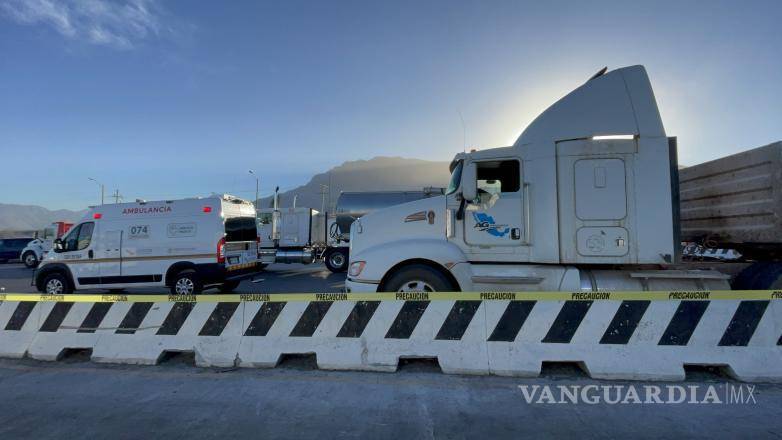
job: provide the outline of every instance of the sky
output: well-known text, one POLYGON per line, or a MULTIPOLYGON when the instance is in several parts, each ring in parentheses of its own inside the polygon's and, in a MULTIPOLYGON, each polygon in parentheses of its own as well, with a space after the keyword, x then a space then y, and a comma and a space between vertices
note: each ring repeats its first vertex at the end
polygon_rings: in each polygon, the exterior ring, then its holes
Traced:
POLYGON ((294 1, 0 0, 0 203, 34 204, 54 209, 80 209, 100 201, 97 180, 105 185, 107 196, 117 188, 126 200, 175 198, 222 192, 253 198, 256 180, 246 171, 251 168, 260 176, 261 194, 305 184, 310 176, 347 161, 392 156, 448 161, 465 147, 481 149, 509 145, 536 115, 602 68, 644 64, 649 72, 667 134, 678 137, 680 163, 691 165, 782 139, 782 31, 782 2, 774 1, 588 1, 294 1))

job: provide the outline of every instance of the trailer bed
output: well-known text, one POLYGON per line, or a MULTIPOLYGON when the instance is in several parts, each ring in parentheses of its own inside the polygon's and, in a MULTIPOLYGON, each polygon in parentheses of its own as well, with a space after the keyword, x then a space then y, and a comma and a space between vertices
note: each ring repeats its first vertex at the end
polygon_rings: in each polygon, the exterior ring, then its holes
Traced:
POLYGON ((755 245, 778 245, 782 243, 782 142, 777 142, 765 146, 679 170, 680 194, 681 241, 708 241, 712 246, 737 245, 743 247, 755 245))

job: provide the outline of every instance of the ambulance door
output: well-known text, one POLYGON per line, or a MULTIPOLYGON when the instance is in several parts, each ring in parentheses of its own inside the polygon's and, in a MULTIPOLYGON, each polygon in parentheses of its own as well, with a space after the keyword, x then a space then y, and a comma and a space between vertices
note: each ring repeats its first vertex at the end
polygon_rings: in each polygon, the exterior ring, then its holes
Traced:
POLYGON ((123 230, 108 230, 106 231, 101 231, 101 240, 99 240, 97 251, 100 259, 99 270, 102 284, 116 284, 123 283, 122 272, 122 252, 123 230))
POLYGON ((100 281, 98 264, 96 263, 95 242, 93 238, 93 234, 95 227, 95 222, 86 222, 73 227, 63 239, 63 248, 60 252, 62 255, 61 259, 68 267, 78 287, 93 285, 97 285, 100 281))

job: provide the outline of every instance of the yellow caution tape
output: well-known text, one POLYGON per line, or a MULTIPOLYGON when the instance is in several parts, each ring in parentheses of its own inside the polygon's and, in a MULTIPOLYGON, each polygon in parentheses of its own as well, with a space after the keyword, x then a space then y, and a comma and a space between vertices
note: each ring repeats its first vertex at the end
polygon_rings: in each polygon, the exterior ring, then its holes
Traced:
POLYGON ((627 301, 635 300, 652 301, 685 300, 705 301, 712 300, 782 300, 782 290, 742 290, 722 291, 609 291, 586 292, 548 291, 507 292, 418 292, 396 293, 284 293, 175 295, 155 294, 80 294, 58 295, 11 293, 0 294, 0 301, 65 302, 84 302, 88 303, 101 302, 203 302, 207 303, 226 302, 301 302, 324 301, 448 301, 458 300, 479 301, 501 301, 516 300, 539 301, 627 301))

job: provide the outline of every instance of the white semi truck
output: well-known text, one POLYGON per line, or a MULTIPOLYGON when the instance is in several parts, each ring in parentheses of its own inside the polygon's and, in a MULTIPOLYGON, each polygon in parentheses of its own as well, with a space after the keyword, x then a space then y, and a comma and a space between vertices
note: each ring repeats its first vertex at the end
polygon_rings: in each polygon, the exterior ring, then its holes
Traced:
POLYGON ((427 187, 420 191, 384 191, 342 192, 337 200, 334 214, 322 213, 314 209, 294 206, 289 208, 279 208, 277 194, 274 199, 274 207, 258 209, 258 214, 260 237, 260 256, 264 264, 279 263, 300 263, 307 264, 322 260, 329 270, 336 273, 343 272, 347 269, 349 258, 349 234, 352 223, 357 219, 375 210, 443 194, 443 188, 427 187))
POLYGON ((346 288, 349 292, 498 291, 696 290, 729 288, 729 276, 716 270, 683 268, 679 265, 677 152, 675 139, 666 136, 648 76, 643 66, 631 66, 606 73, 604 69, 539 115, 512 146, 457 154, 451 164, 452 179, 445 195, 412 202, 368 214, 352 224, 350 258, 346 288))
POLYGON ((55 239, 63 237, 68 231, 73 224, 72 222, 58 221, 52 223, 41 231, 37 232, 35 239, 28 243, 21 253, 21 259, 27 268, 35 268, 44 258, 47 252, 51 250, 55 239))

